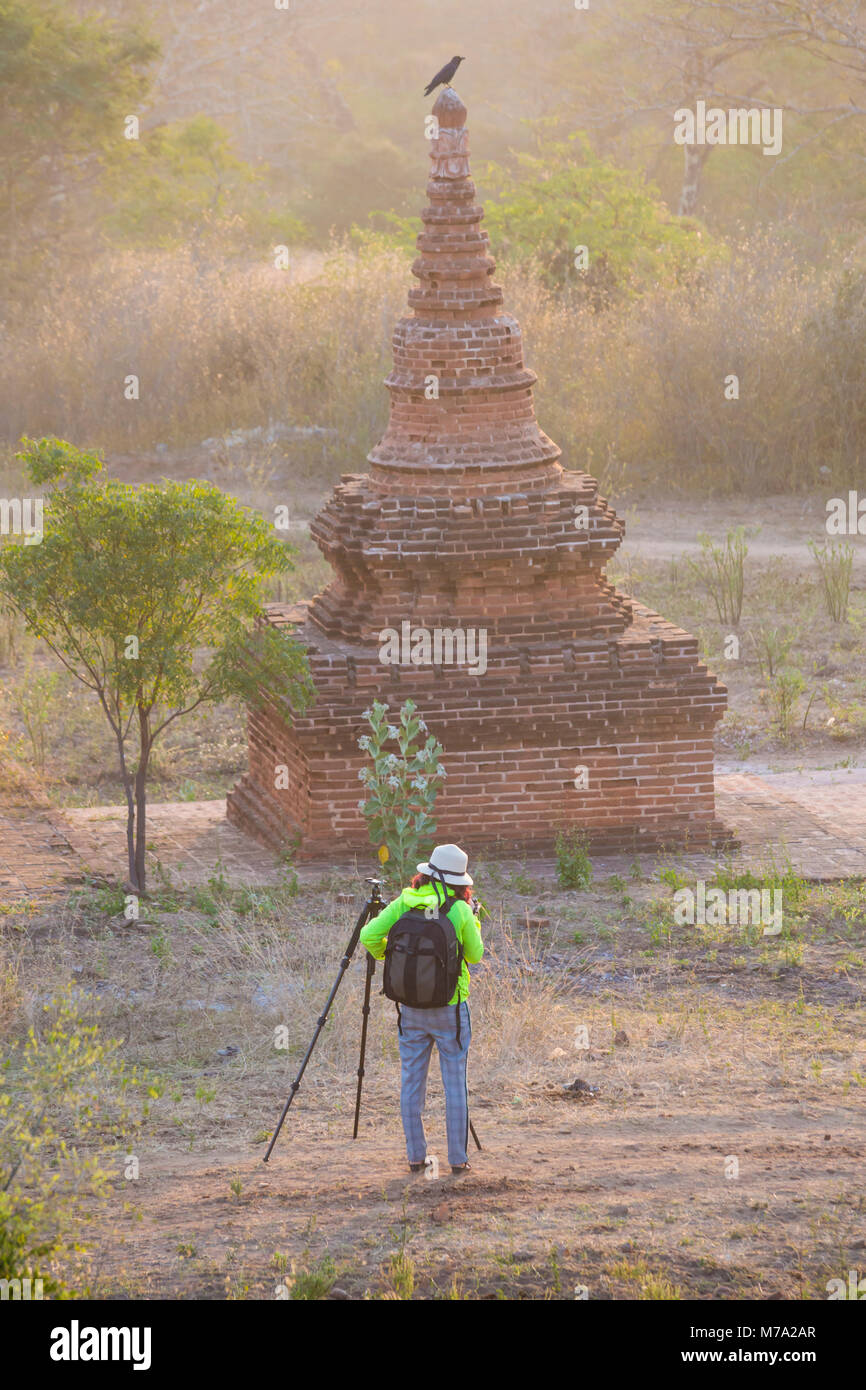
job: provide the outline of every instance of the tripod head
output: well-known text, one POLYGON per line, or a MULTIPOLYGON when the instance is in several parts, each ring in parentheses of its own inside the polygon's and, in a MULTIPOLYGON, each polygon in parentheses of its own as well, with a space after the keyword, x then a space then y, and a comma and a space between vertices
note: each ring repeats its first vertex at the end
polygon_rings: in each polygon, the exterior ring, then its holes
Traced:
POLYGON ((383 886, 383 880, 376 877, 370 877, 365 880, 371 887, 367 907, 371 908, 375 906, 384 906, 381 890, 383 886))

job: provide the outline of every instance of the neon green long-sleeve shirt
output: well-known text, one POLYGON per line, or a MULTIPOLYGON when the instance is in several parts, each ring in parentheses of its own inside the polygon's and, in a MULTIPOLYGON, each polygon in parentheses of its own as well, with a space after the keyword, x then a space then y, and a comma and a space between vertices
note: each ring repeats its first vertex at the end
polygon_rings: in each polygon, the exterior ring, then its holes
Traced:
MULTIPOLYGON (((389 928, 406 912, 414 908, 422 908, 440 901, 431 883, 418 889, 407 888, 361 929, 360 942, 376 960, 384 959, 389 928)), ((449 1003, 454 1004, 467 999, 470 987, 468 965, 480 962, 484 952, 479 923, 470 906, 464 900, 453 898, 447 913, 454 926, 456 934, 463 947, 463 957, 460 975, 455 993, 449 1003)))

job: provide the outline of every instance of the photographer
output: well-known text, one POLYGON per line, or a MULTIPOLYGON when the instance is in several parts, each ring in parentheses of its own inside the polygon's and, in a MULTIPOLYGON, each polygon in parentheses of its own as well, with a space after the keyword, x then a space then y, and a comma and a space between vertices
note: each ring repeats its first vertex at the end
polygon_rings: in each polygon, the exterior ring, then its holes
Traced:
MULTIPOLYGON (((466 871, 469 857, 456 844, 435 847, 428 863, 418 864, 418 873, 407 888, 362 929, 359 940, 376 960, 386 960, 385 993, 397 1001, 400 1055, 402 1068, 401 1112, 411 1172, 423 1172, 427 1150, 422 1116, 432 1047, 436 1043, 445 1095, 448 1156, 453 1176, 468 1172, 467 1152, 469 1121, 466 1075, 471 1026, 468 1002, 470 983, 468 965, 482 960, 483 945, 471 895, 473 881, 466 871), (428 937, 447 928, 455 937, 445 944, 451 951, 447 968, 453 971, 455 986, 449 1002, 433 1005, 408 1002, 423 992, 423 977, 433 980, 432 950, 426 948, 424 934, 426 922, 428 937)), ((436 952, 436 969, 446 967, 436 952)))

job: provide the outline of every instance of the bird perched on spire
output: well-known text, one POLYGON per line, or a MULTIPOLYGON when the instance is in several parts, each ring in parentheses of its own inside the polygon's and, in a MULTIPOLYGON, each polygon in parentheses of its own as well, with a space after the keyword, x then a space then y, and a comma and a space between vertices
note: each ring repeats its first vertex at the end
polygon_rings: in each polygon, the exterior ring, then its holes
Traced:
POLYGON ((464 57, 458 56, 454 56, 434 77, 424 91, 425 96, 429 95, 438 85, 449 85, 464 57))

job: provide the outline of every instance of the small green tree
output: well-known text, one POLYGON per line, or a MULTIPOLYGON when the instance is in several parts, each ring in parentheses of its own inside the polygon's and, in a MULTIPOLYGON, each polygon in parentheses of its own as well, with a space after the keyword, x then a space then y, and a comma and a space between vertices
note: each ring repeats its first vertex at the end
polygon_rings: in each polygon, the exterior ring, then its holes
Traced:
POLYGON ((103 465, 97 457, 56 439, 27 440, 21 457, 34 488, 49 486, 42 544, 7 544, 0 548, 0 591, 71 672, 97 696, 114 735, 127 803, 127 839, 130 883, 134 892, 145 891, 146 793, 149 763, 155 743, 172 723, 206 703, 234 698, 260 706, 276 700, 283 711, 306 708, 313 691, 304 652, 288 636, 261 622, 261 580, 292 568, 290 552, 265 521, 210 484, 170 481, 138 488, 98 477, 103 465))
POLYGON ((401 707, 398 724, 389 723, 389 705, 377 701, 364 714, 372 731, 358 740, 358 747, 367 754, 372 765, 361 769, 359 776, 368 794, 358 804, 367 822, 372 843, 388 851, 383 860, 387 877, 397 884, 406 883, 423 855, 429 853, 437 826, 433 816, 436 797, 446 774, 440 760, 443 748, 436 738, 428 733, 425 721, 417 717, 415 703, 410 699, 401 707), (388 750, 388 744, 396 745, 398 752, 388 750))

